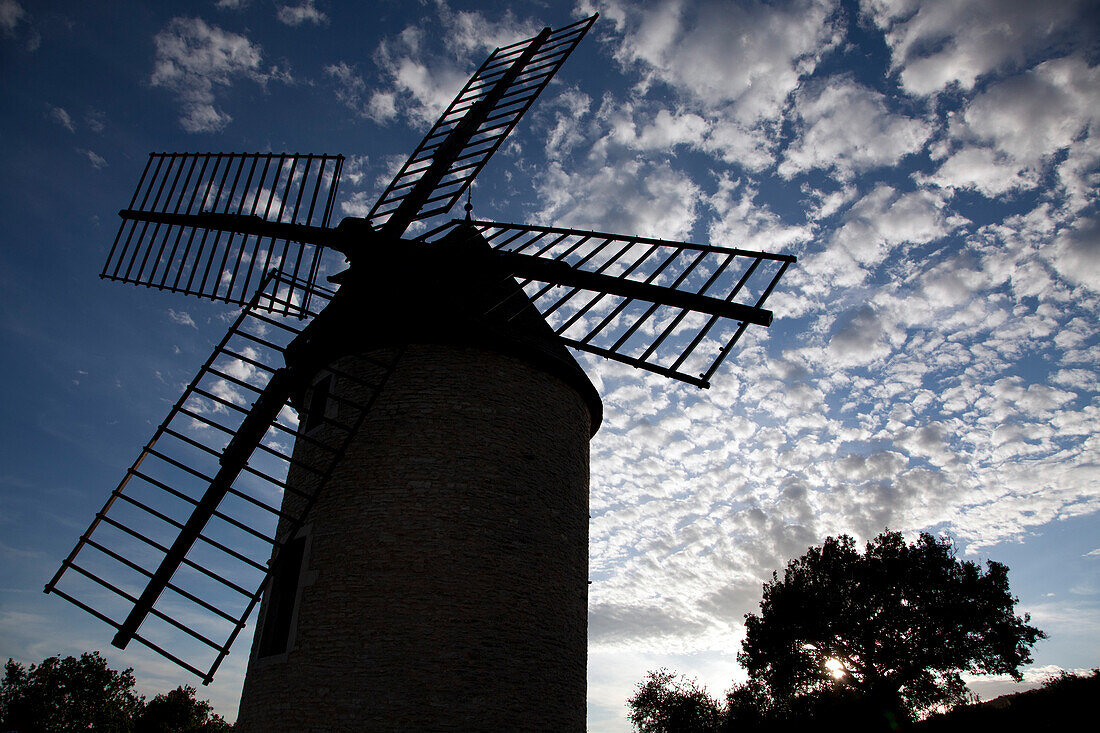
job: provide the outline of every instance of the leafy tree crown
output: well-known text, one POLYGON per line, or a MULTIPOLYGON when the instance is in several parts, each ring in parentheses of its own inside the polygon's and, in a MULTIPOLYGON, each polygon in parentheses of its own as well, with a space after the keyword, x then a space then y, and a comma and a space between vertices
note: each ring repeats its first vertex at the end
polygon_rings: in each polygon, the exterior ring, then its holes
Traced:
POLYGON ((101 731, 117 733, 225 733, 233 728, 213 712, 210 703, 195 698, 195 688, 188 686, 155 696, 148 704, 134 690, 135 680, 131 669, 117 671, 109 668, 105 659, 96 651, 78 657, 51 657, 27 668, 11 659, 7 661, 0 687, 0 730, 24 733, 75 733, 101 731))
POLYGON ((896 705, 907 714, 919 714, 938 707, 949 707, 967 698, 961 672, 1007 674, 1020 680, 1019 668, 1031 660, 1030 647, 1046 635, 1013 612, 1017 601, 1009 591, 1007 566, 989 560, 984 571, 977 563, 957 560, 952 542, 923 533, 909 545, 900 533, 887 531, 868 542, 862 555, 851 536, 832 537, 788 564, 781 578, 776 572, 765 586, 759 615, 746 614, 747 635, 738 661, 778 699, 843 687, 896 705))

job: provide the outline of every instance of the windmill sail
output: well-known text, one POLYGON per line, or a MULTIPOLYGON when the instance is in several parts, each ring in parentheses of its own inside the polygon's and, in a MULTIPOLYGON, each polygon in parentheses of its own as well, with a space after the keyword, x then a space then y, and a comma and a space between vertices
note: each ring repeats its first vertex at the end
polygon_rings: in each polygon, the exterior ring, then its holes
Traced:
POLYGON ((403 166, 367 216, 371 224, 393 236, 400 236, 411 222, 447 212, 460 197, 587 32, 598 16, 594 15, 555 31, 547 28, 533 38, 496 49, 469 80, 403 166))
POLYGON ((794 257, 748 250, 551 227, 455 220, 421 236, 421 241, 437 241, 461 223, 474 228, 498 254, 500 265, 516 275, 534 304, 566 345, 703 387, 749 324, 770 325, 771 313, 762 307, 794 257))
MULTIPOLYGON (((267 308, 286 306, 275 301, 279 292, 289 290, 276 271, 235 322, 153 436, 45 590, 56 593, 117 629, 114 645, 123 647, 133 638, 209 682, 258 601, 276 565, 267 561, 296 531, 366 413, 379 385, 360 385, 366 401, 343 401, 338 418, 311 414, 311 421, 323 420, 337 429, 303 435, 283 395, 264 420, 252 445, 239 445, 251 419, 265 408, 257 404, 281 371, 286 346, 303 328, 299 321, 270 317, 267 308), (314 477, 296 486, 314 486, 312 494, 299 496, 301 512, 291 516, 280 508, 283 492, 298 492, 285 481, 291 466, 314 477), (322 444, 323 465, 305 465, 292 455, 292 443, 302 440, 322 444), (229 467, 233 480, 218 488, 216 478, 229 467)), ((333 292, 317 290, 317 304, 326 306, 333 292)), ((337 374, 335 378, 359 383, 351 375, 337 374)))
POLYGON ((307 231, 329 227, 344 156, 283 154, 155 153, 150 156, 128 208, 120 212, 123 221, 100 277, 242 305, 249 301, 267 272, 274 267, 284 275, 280 303, 269 302, 268 309, 299 316, 307 315, 323 249, 319 241, 295 241, 280 233, 297 226, 307 231), (265 230, 262 223, 278 225, 265 230))

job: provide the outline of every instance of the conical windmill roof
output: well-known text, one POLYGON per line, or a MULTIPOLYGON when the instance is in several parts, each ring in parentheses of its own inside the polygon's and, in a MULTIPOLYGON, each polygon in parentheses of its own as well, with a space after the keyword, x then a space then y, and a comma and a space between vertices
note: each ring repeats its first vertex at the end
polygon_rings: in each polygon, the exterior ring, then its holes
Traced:
POLYGON ((342 286, 332 302, 287 350, 287 363, 310 375, 341 356, 387 347, 414 344, 434 344, 487 349, 519 358, 565 381, 585 399, 592 420, 591 433, 595 434, 602 420, 602 400, 586 374, 510 273, 499 266, 488 256, 492 249, 474 226, 462 223, 437 242, 427 243, 405 240, 364 242, 350 268, 332 279, 342 286))

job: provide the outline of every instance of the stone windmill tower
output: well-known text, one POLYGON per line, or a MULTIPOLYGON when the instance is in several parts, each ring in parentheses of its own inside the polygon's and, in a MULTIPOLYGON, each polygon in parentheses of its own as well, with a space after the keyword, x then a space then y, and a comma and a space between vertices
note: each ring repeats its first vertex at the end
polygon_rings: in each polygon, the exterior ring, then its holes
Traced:
POLYGON ((101 276, 245 306, 47 587, 115 628, 116 647, 136 640, 209 682, 259 604, 238 724, 241 730, 583 730, 585 722, 589 440, 602 421, 601 399, 568 349, 582 350, 704 387, 748 324, 770 325, 764 303, 793 257, 587 231, 470 220, 452 220, 411 239, 402 238, 410 223, 448 212, 594 22, 595 16, 494 51, 435 124, 366 218, 330 223, 343 157, 275 154, 151 154, 101 276), (341 252, 350 263, 329 288, 318 282, 323 249, 341 252))

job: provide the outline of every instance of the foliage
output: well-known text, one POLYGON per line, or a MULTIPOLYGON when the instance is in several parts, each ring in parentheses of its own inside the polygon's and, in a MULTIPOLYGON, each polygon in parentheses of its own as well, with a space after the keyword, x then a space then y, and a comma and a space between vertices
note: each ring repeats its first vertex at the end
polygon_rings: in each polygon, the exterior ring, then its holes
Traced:
POLYGON ((723 714, 726 730, 759 730, 774 721, 782 717, 784 712, 766 688, 758 681, 750 679, 746 683, 733 686, 726 694, 726 703, 723 714))
POLYGON ((51 657, 27 669, 10 658, 5 666, 5 674, 0 686, 0 730, 24 733, 102 731, 144 733, 222 733, 233 728, 214 713, 209 703, 195 699, 195 689, 189 686, 158 695, 148 703, 133 691, 135 682, 131 668, 120 672, 109 668, 98 651, 75 657, 51 657))
POLYGON ((232 726, 225 722, 223 718, 213 713, 211 704, 204 700, 199 700, 195 697, 196 689, 190 686, 181 686, 167 693, 158 694, 146 704, 135 722, 135 732, 140 733, 222 733, 232 730, 232 726))
POLYGON ((1045 634, 1014 614, 1015 599, 1008 590, 1007 566, 990 561, 984 573, 976 563, 956 560, 951 543, 923 533, 914 544, 907 544, 900 533, 887 531, 868 542, 862 556, 851 537, 828 538, 824 544, 789 562, 782 578, 775 574, 765 586, 760 615, 746 615, 747 636, 737 661, 778 700, 793 700, 803 695, 847 687, 871 704, 906 718, 967 700, 967 692, 959 672, 1008 674, 1019 680, 1019 667, 1030 661, 1030 647, 1045 634), (839 663, 839 677, 826 665, 839 663))
POLYGON ((907 729, 913 719, 934 710, 951 708, 969 697, 960 672, 1007 674, 1020 680, 1020 667, 1030 661, 1030 647, 1046 635, 1013 612, 1017 601, 1009 592, 1006 566, 989 561, 984 571, 976 563, 959 561, 950 542, 924 533, 911 545, 899 533, 887 531, 870 541, 861 555, 850 536, 831 538, 789 563, 781 579, 776 572, 764 587, 760 615, 746 615, 747 635, 738 659, 751 676, 746 683, 732 687, 720 705, 695 683, 665 670, 650 672, 629 701, 631 722, 640 733, 781 732, 812 729, 874 731, 907 729))
POLYGON ((693 681, 679 677, 664 669, 656 671, 650 671, 644 681, 637 684, 635 694, 628 702, 631 709, 630 719, 639 733, 710 733, 717 730, 721 719, 721 711, 717 702, 693 681))
POLYGON ((774 697, 762 682, 751 680, 743 684, 735 686, 728 691, 723 716, 722 733, 730 732, 783 733, 816 729, 824 730, 883 731, 896 731, 900 727, 896 716, 861 695, 851 687, 836 686, 782 699, 774 697))
POLYGON ((635 694, 628 702, 631 720, 638 732, 647 733, 792 733, 810 729, 837 730, 845 729, 862 731, 895 730, 878 710, 869 705, 851 688, 825 689, 786 700, 778 700, 758 681, 750 680, 727 691, 724 705, 713 699, 696 682, 663 670, 649 672, 646 679, 636 686, 635 694))
POLYGON ((79 659, 71 656, 61 659, 55 656, 27 669, 10 659, 6 662, 4 679, 0 684, 0 719, 4 730, 31 731, 130 731, 133 718, 141 709, 142 699, 133 692, 134 680, 131 669, 120 672, 110 669, 98 652, 82 654, 79 659))

